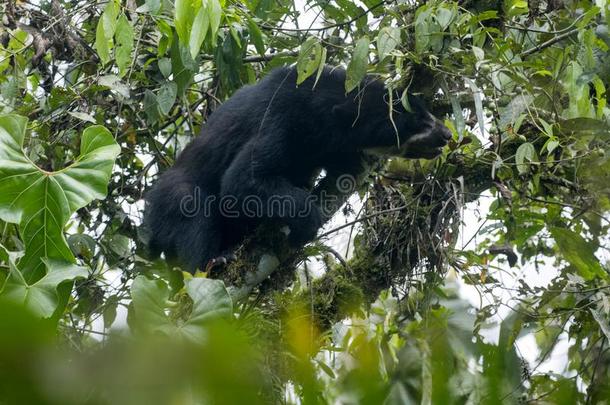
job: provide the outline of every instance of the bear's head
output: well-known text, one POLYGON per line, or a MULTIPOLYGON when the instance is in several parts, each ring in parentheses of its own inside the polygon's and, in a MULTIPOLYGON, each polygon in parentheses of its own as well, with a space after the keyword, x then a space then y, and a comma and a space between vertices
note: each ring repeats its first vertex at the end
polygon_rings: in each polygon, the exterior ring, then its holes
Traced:
MULTIPOLYGON (((422 158, 431 159, 436 157, 442 153, 442 149, 452 137, 451 131, 441 122, 428 111, 419 97, 408 95, 408 111, 401 102, 394 106, 390 123, 396 139, 396 144, 392 146, 389 152, 390 156, 397 156, 409 158, 422 158), (394 121, 393 126, 391 121, 394 121)), ((386 122, 384 130, 388 130, 386 122)))
POLYGON ((421 100, 416 96, 408 95, 406 104, 401 101, 399 93, 395 92, 392 104, 388 102, 388 91, 373 84, 348 99, 345 103, 333 107, 333 113, 347 126, 354 142, 359 149, 368 154, 388 157, 393 156, 409 158, 418 158, 433 159, 442 153, 442 149, 452 137, 451 131, 428 111, 421 100))

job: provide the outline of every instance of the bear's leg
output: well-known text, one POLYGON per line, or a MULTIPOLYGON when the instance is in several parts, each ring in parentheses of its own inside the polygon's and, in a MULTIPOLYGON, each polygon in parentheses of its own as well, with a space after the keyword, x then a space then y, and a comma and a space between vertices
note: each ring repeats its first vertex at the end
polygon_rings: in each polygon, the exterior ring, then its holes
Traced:
POLYGON ((216 216, 206 216, 201 214, 188 219, 181 228, 181 232, 176 238, 176 248, 178 255, 185 263, 189 272, 193 273, 198 269, 204 271, 209 261, 221 255, 221 246, 222 234, 216 216))
POLYGON ((305 190, 294 186, 286 179, 280 176, 260 177, 252 177, 249 171, 240 171, 235 170, 227 172, 223 180, 223 185, 221 193, 221 199, 230 199, 234 201, 233 212, 222 213, 226 215, 233 215, 246 223, 260 223, 262 219, 276 219, 290 228, 289 241, 295 246, 301 245, 314 239, 318 230, 323 225, 323 219, 320 209, 315 203, 315 199, 305 190))

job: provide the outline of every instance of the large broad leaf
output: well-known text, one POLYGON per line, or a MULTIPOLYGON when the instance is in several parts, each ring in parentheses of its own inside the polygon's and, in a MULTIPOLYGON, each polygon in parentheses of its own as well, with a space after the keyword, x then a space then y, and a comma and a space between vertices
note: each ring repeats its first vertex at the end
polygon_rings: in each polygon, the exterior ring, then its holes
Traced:
MULTIPOLYGON (((188 48, 180 45, 180 41, 173 40, 171 46, 171 56, 173 80, 177 86, 177 92, 178 96, 182 96, 185 92, 186 88, 189 86, 193 79, 195 71, 198 67, 192 59, 188 48)), ((154 111, 156 111, 156 107, 155 105, 154 111)), ((149 121, 152 123, 155 121, 149 121)))
POLYGON ((134 37, 133 29, 129 21, 125 15, 122 13, 117 22, 115 35, 116 43, 115 55, 116 63, 119 68, 119 75, 122 77, 127 73, 131 65, 132 59, 131 53, 133 49, 134 37))
POLYGON ((529 162, 533 162, 537 161, 536 152, 535 148, 531 143, 525 142, 519 146, 516 152, 515 158, 517 170, 521 174, 527 173, 529 170, 529 162))
POLYGON ((166 305, 169 298, 169 289, 166 283, 161 280, 150 280, 143 276, 137 276, 133 282, 131 288, 131 296, 136 316, 137 324, 144 330, 156 332, 161 332, 170 335, 176 330, 175 326, 171 321, 166 312, 166 305))
POLYGON ((385 27, 380 30, 376 41, 378 50, 379 60, 383 60, 387 56, 400 44, 401 36, 401 30, 397 27, 385 27))
POLYGON ((415 14, 415 46, 416 52, 420 54, 424 52, 429 48, 431 35, 430 19, 432 12, 432 10, 428 4, 418 8, 415 14))
POLYGON ((219 0, 205 0, 206 7, 209 18, 210 26, 210 30, 212 41, 213 42, 215 41, 216 35, 220 26, 222 14, 222 7, 219 0))
POLYGON ((296 67, 297 69, 297 84, 300 84, 313 74, 320 67, 322 52, 322 48, 317 38, 312 36, 310 37, 301 45, 296 67))
POLYGON ((137 324, 141 329, 150 332, 158 332, 170 335, 177 335, 194 342, 201 342, 205 335, 205 325, 212 320, 231 317, 232 311, 232 301, 223 283, 218 280, 199 278, 185 280, 185 288, 187 293, 192 300, 192 309, 185 320, 175 321, 168 314, 169 289, 166 283, 161 280, 151 280, 143 276, 138 276, 134 281, 131 288, 131 292, 137 324))
POLYGON ((248 29, 250 37, 251 42, 255 47, 259 54, 264 55, 266 47, 265 42, 265 38, 262 32, 256 23, 252 18, 248 18, 248 29))
POLYGON ((201 340, 204 325, 211 320, 230 317, 232 313, 232 301, 222 281, 202 278, 193 278, 195 279, 185 280, 186 291, 193 301, 193 308, 189 319, 183 324, 181 328, 184 334, 192 340, 201 340))
POLYGON ((172 82, 166 82, 160 87, 157 97, 157 103, 159 110, 163 115, 168 115, 176 99, 177 95, 177 87, 176 83, 172 82))
POLYGON ((18 223, 21 236, 25 245, 25 255, 18 263, 26 282, 33 283, 45 275, 45 265, 41 259, 46 258, 73 262, 74 258, 64 237, 63 228, 72 214, 92 201, 105 196, 114 161, 121 149, 109 131, 101 126, 91 126, 84 130, 81 140, 81 154, 71 166, 56 172, 48 172, 37 167, 24 153, 23 146, 27 123, 27 118, 15 115, 0 116, 0 218, 7 222, 18 223))
POLYGON ((193 22, 192 30, 191 30, 189 38, 189 48, 192 58, 196 58, 199 51, 207 33, 209 26, 210 21, 206 9, 202 7, 197 13, 193 22))
POLYGON ((110 52, 113 46, 113 37, 116 30, 117 18, 119 11, 119 7, 116 0, 110 0, 107 4, 97 25, 96 32, 95 47, 102 62, 104 64, 108 63, 111 59, 110 52))
POLYGON ((174 17, 176 30, 181 43, 188 48, 192 58, 195 58, 208 32, 210 33, 209 37, 212 44, 216 42, 216 37, 222 18, 222 7, 219 0, 176 0, 174 17))
POLYGON ((193 24, 195 18, 198 14, 198 12, 202 5, 202 1, 182 0, 176 0, 174 6, 174 18, 176 31, 181 43, 185 45, 188 45, 190 41, 190 37, 193 24))
POLYGON ((368 37, 364 36, 357 41, 355 47, 354 52, 347 68, 345 87, 348 93, 357 87, 365 77, 368 66, 368 62, 369 46, 370 42, 368 37))
POLYGON ((51 316, 58 305, 60 301, 57 287, 64 282, 87 277, 88 272, 85 267, 75 265, 69 262, 43 259, 49 271, 41 278, 35 282, 30 284, 24 278, 22 274, 11 260, 9 260, 10 270, 10 274, 2 290, 2 295, 7 298, 17 303, 22 304, 30 309, 33 313, 46 318, 51 316))
POLYGON ((597 276, 606 278, 606 274, 594 254, 594 246, 585 240, 579 234, 567 229, 554 227, 550 229, 552 235, 556 242, 560 252, 565 259, 575 268, 579 275, 586 280, 590 280, 597 276))
POLYGON ((437 22, 440 26, 440 27, 444 32, 448 28, 455 18, 457 14, 457 8, 455 4, 441 4, 435 11, 434 17, 437 22))

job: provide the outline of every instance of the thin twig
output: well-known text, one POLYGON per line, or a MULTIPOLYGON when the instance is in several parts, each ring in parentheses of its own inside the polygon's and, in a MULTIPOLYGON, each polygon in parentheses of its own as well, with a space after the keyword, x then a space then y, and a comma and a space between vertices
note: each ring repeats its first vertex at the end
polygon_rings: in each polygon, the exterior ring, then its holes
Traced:
POLYGON ((521 57, 524 58, 530 55, 540 51, 553 45, 573 35, 578 33, 580 31, 579 27, 569 31, 563 34, 557 36, 547 41, 533 47, 521 53, 521 57))

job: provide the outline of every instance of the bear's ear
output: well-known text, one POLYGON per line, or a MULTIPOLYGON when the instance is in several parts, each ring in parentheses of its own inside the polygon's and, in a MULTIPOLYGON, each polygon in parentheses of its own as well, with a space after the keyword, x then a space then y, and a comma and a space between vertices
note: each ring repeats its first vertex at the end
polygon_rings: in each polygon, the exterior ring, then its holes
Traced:
POLYGON ((332 108, 332 112, 333 116, 337 118, 339 121, 347 123, 351 125, 354 120, 356 119, 358 111, 357 110, 357 106, 350 100, 349 100, 341 104, 334 105, 332 108))

